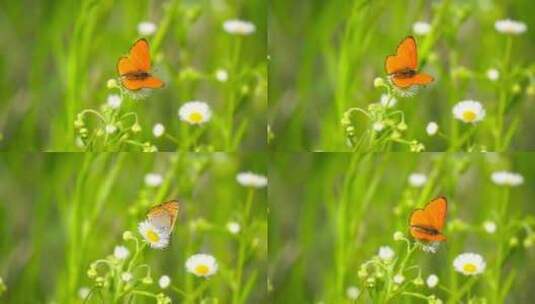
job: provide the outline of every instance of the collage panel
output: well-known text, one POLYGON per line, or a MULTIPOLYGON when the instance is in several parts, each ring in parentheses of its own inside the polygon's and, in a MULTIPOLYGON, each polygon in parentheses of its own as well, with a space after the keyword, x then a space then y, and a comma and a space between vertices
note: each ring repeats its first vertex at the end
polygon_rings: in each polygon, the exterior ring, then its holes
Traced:
POLYGON ((62 0, 16 1, 0 2, 0 40, 6 46, 0 54, 0 150, 73 152, 108 151, 154 152, 159 151, 197 151, 206 152, 263 151, 266 147, 267 68, 266 58, 267 32, 266 24, 267 4, 264 0, 236 1, 157 0, 153 1, 62 0))
POLYGON ((265 303, 267 295, 265 279, 267 270, 267 201, 266 154, 184 153, 149 153, 3 153, 0 158, 0 303, 265 303))
POLYGON ((382 153, 378 154, 340 153, 275 153, 269 162, 269 279, 273 303, 526 303, 530 303, 535 294, 531 283, 534 279, 535 208, 532 203, 535 166, 535 155, 531 153, 498 154, 494 153, 382 153))
POLYGON ((276 151, 374 152, 509 151, 535 151, 534 124, 530 117, 534 110, 535 82, 533 61, 535 20, 531 13, 533 5, 532 0, 504 1, 386 1, 353 0, 313 1, 306 0, 290 1, 276 0, 270 2, 269 29, 270 34, 269 113, 268 121, 272 139, 270 145, 276 151))

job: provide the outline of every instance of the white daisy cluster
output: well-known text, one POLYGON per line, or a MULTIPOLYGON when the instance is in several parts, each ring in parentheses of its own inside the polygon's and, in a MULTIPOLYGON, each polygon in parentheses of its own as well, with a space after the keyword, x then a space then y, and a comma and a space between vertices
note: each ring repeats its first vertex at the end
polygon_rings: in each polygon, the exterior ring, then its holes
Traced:
POLYGON ((420 21, 414 23, 412 28, 414 33, 414 34, 418 35, 423 36, 427 35, 431 30, 432 28, 430 24, 426 22, 420 21))
POLYGON ((437 286, 439 281, 438 275, 432 274, 428 276, 426 280, 426 284, 429 288, 433 288, 437 286))
POLYGON ((426 127, 426 133, 430 136, 434 136, 438 131, 439 127, 437 123, 433 121, 432 121, 428 123, 426 127))
POLYGON ((191 101, 183 104, 178 111, 178 115, 181 120, 189 124, 194 125, 200 125, 205 123, 209 121, 212 115, 211 110, 208 104, 204 102, 200 101, 191 101))
POLYGON ((486 75, 489 80, 494 81, 495 81, 499 79, 499 71, 497 69, 493 68, 486 70, 486 75))
POLYGON ((208 277, 216 273, 218 269, 218 265, 216 260, 213 256, 206 254, 195 254, 188 258, 185 264, 186 270, 191 273, 199 277, 208 277))
POLYGON ((411 174, 410 174, 408 179, 410 186, 417 188, 419 188, 423 186, 427 183, 427 177, 425 174, 421 173, 413 173, 411 174))
POLYGON ((163 229, 160 229, 153 224, 148 220, 142 222, 138 225, 138 229, 144 240, 148 243, 151 248, 161 249, 165 248, 169 245, 170 237, 170 232, 163 229))
POLYGON ((523 176, 517 173, 506 171, 499 171, 492 173, 491 178, 493 182, 497 185, 504 186, 518 186, 523 184, 524 180, 523 176))
POLYGON ((382 246, 379 248, 378 255, 379 259, 387 263, 392 261, 395 255, 395 253, 393 249, 389 246, 382 246))
POLYGON ((121 97, 117 94, 109 94, 107 98, 107 104, 110 108, 114 109, 118 109, 121 105, 122 101, 121 97))
POLYGON ((124 246, 116 246, 114 249, 114 257, 119 260, 123 260, 127 259, 130 254, 129 250, 124 246))
POLYGON ((498 32, 506 34, 517 35, 524 33, 527 29, 527 28, 526 24, 522 22, 509 19, 505 19, 503 20, 499 20, 495 22, 495 28, 498 32))
POLYGON ((223 28, 227 33, 237 35, 249 35, 255 32, 256 31, 256 27, 252 22, 236 19, 232 19, 234 20, 228 20, 223 23, 223 28))
POLYGON ((494 234, 496 232, 497 228, 496 222, 488 220, 484 222, 483 223, 483 228, 486 232, 490 234, 494 234))
POLYGON ((267 186, 268 182, 268 181, 267 177, 262 175, 256 174, 252 172, 240 172, 242 173, 237 174, 236 179, 239 184, 246 187, 262 188, 267 186))
POLYGON ((156 32, 157 28, 156 24, 152 22, 146 21, 142 21, 144 22, 140 22, 137 27, 138 31, 139 34, 143 36, 148 36, 152 35, 156 32))
POLYGON ((486 114, 484 109, 481 103, 477 101, 470 100, 466 100, 458 103, 453 108, 452 112, 455 118, 462 121, 466 123, 475 123, 483 120, 486 114))
POLYGON ((147 186, 152 187, 157 187, 161 185, 163 181, 163 178, 161 174, 155 173, 147 173, 144 178, 144 181, 147 186))
POLYGON ((358 287, 354 286, 349 286, 346 290, 346 295, 349 300, 357 300, 360 294, 360 290, 358 287))
POLYGON ((485 261, 481 255, 474 253, 464 253, 457 256, 453 261, 453 265, 456 271, 468 276, 480 274, 484 272, 486 265, 485 261))
POLYGON ((159 285, 161 289, 165 289, 170 286, 171 282, 170 276, 164 275, 162 276, 161 276, 158 282, 159 285))

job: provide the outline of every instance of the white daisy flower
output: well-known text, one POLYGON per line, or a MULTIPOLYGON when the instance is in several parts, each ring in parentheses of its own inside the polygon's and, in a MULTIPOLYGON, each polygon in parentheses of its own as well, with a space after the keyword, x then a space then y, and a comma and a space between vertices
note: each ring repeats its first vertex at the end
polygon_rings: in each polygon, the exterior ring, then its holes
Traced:
POLYGON ((497 185, 504 186, 517 186, 522 185, 524 181, 523 176, 517 173, 505 171, 499 171, 492 173, 491 178, 493 182, 497 185))
POLYGON ((178 112, 179 118, 183 121, 193 125, 199 125, 205 123, 209 121, 211 117, 211 112, 210 108, 207 103, 200 101, 191 101, 183 104, 180 108, 178 112))
POLYGON ((138 230, 145 240, 152 248, 161 249, 166 248, 169 244, 169 234, 164 231, 160 230, 152 224, 147 220, 140 223, 138 227, 138 230))
POLYGON ((188 258, 185 264, 186 270, 191 273, 197 276, 202 277, 208 277, 216 273, 218 269, 218 265, 216 261, 215 257, 205 254, 195 254, 188 258))
POLYGON ((509 19, 504 19, 506 20, 499 20, 495 22, 495 28, 498 32, 506 34, 511 34, 516 35, 524 33, 527 29, 527 28, 526 24, 522 22, 509 19))
POLYGON ((429 23, 421 21, 419 21, 414 23, 412 28, 414 33, 414 34, 422 36, 427 35, 431 30, 431 26, 429 23))
POLYGON ((109 94, 107 98, 107 104, 110 108, 114 109, 118 109, 121 106, 122 100, 120 96, 116 94, 109 94))
POLYGON ((119 260, 123 260, 127 259, 130 253, 128 249, 124 246, 116 246, 114 249, 114 256, 119 260))
POLYGON ((380 98, 380 102, 385 108, 389 108, 393 107, 397 104, 397 100, 395 97, 391 96, 390 95, 390 99, 388 94, 382 94, 380 98))
POLYGON ((226 225, 227 230, 232 234, 238 234, 240 232, 241 228, 240 224, 237 222, 231 221, 233 222, 228 222, 226 225))
POLYGON ((137 27, 138 31, 139 34, 143 36, 148 36, 153 35, 156 31, 157 27, 155 23, 147 21, 143 21, 145 22, 140 22, 137 27))
POLYGON ((499 71, 497 69, 491 68, 486 71, 486 75, 489 80, 494 81, 498 80, 499 78, 499 71))
POLYGON ((409 177, 409 184, 413 187, 419 188, 426 184, 427 180, 427 176, 425 174, 419 173, 411 173, 409 177))
POLYGON ((494 234, 496 232, 497 228, 497 226, 495 222, 488 220, 483 223, 483 227, 486 232, 490 234, 494 234))
POLYGON ((160 288, 165 289, 170 286, 171 280, 169 276, 165 275, 161 276, 158 282, 160 287, 160 288))
POLYGON ((82 300, 84 300, 89 296, 90 292, 90 288, 84 286, 84 287, 79 288, 78 293, 79 298, 82 300))
POLYGON ((242 20, 234 19, 232 20, 228 20, 223 23, 223 29, 228 33, 238 35, 249 35, 255 32, 256 28, 254 24, 250 22, 242 20))
POLYGON ((354 286, 349 286, 346 290, 346 295, 348 299, 353 300, 357 300, 360 294, 360 290, 358 287, 354 286))
POLYGON ((428 123, 426 127, 426 133, 430 136, 434 136, 438 131, 439 127, 437 123, 433 121, 432 121, 428 123))
POLYGON ((379 258, 385 262, 390 262, 394 258, 395 254, 394 250, 391 247, 387 246, 380 246, 378 254, 379 258))
POLYGON ((433 288, 437 286, 439 281, 438 275, 432 274, 428 276, 426 280, 426 283, 429 288, 433 288))
POLYGON ((379 132, 383 130, 384 128, 385 127, 383 122, 378 121, 378 122, 373 123, 372 127, 375 132, 379 132))
POLYGON ((237 174, 236 179, 239 184, 246 187, 262 188, 267 186, 268 182, 268 181, 267 177, 262 175, 256 174, 252 172, 240 172, 242 173, 237 174))
POLYGON ((401 274, 397 274, 393 277, 393 281, 394 283, 399 285, 403 283, 405 279, 405 277, 401 274))
POLYGON ((462 121, 466 123, 475 123, 481 121, 485 116, 485 111, 481 103, 477 101, 470 100, 466 100, 458 103, 453 108, 452 112, 455 118, 462 121))
POLYGON ((162 184, 163 180, 163 178, 161 174, 155 173, 147 173, 144 178, 144 181, 147 186, 152 187, 156 187, 162 184))
POLYGON ((152 134, 153 132, 154 137, 161 137, 165 132, 165 126, 163 124, 159 123, 158 123, 153 126, 152 134))
POLYGON ((482 256, 478 254, 472 253, 464 253, 457 256, 453 261, 453 265, 456 271, 461 273, 465 275, 476 275, 481 273, 485 270, 486 264, 482 256))
POLYGON ((124 272, 121 274, 121 278, 124 282, 128 282, 132 280, 133 276, 131 272, 124 272))
POLYGON ((215 71, 215 78, 220 82, 226 82, 228 79, 228 72, 224 69, 219 69, 215 71))
POLYGON ((105 129, 106 133, 111 134, 115 133, 117 131, 117 127, 116 126, 112 124, 107 124, 109 125, 106 125, 105 129))

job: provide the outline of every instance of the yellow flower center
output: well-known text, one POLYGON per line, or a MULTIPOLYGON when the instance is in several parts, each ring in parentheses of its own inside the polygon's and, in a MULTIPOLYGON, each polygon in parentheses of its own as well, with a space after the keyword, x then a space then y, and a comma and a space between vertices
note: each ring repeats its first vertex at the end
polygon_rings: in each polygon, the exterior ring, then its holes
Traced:
POLYGON ((203 117, 201 113, 197 112, 194 112, 190 114, 189 117, 190 122, 195 123, 200 123, 203 119, 203 117))
POLYGON ((155 243, 159 241, 160 239, 159 235, 153 230, 148 230, 146 234, 147 239, 152 243, 155 243))
POLYGON ((463 120, 466 122, 473 122, 476 118, 477 115, 476 114, 474 111, 467 110, 462 113, 463 120))
POLYGON ((465 263, 467 264, 463 265, 463 270, 468 273, 472 273, 476 272, 477 268, 477 266, 471 263, 465 263))
POLYGON ((197 275, 205 275, 209 273, 209 269, 210 270, 208 266, 204 264, 200 264, 195 267, 195 271, 197 275))

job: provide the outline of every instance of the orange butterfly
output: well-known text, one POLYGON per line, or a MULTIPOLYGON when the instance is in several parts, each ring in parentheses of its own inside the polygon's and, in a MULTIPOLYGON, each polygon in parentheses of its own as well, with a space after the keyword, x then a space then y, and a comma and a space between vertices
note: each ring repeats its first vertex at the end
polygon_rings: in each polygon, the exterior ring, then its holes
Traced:
POLYGON ((444 197, 437 197, 430 202, 422 209, 417 209, 412 212, 410 218, 410 232, 413 237, 418 240, 427 242, 442 241, 446 240, 446 238, 442 233, 445 222, 447 210, 447 199, 444 197))
POLYGON ((417 55, 417 49, 415 40, 412 36, 408 36, 398 46, 395 55, 387 56, 385 62, 385 68, 390 77, 393 84, 402 89, 408 88, 414 85, 425 85, 430 83, 434 80, 432 76, 424 73, 417 73, 418 60, 417 55))
POLYGON ((117 63, 117 68, 123 87, 134 92, 143 88, 157 89, 164 86, 164 82, 158 78, 154 77, 149 73, 151 69, 151 60, 150 56, 149 45, 146 39, 140 39, 135 42, 131 48, 128 56, 120 57, 117 63))
POLYGON ((158 205, 153 207, 148 211, 147 216, 149 222, 157 228, 170 234, 174 229, 175 224, 180 207, 180 203, 176 200, 171 200, 158 205))

